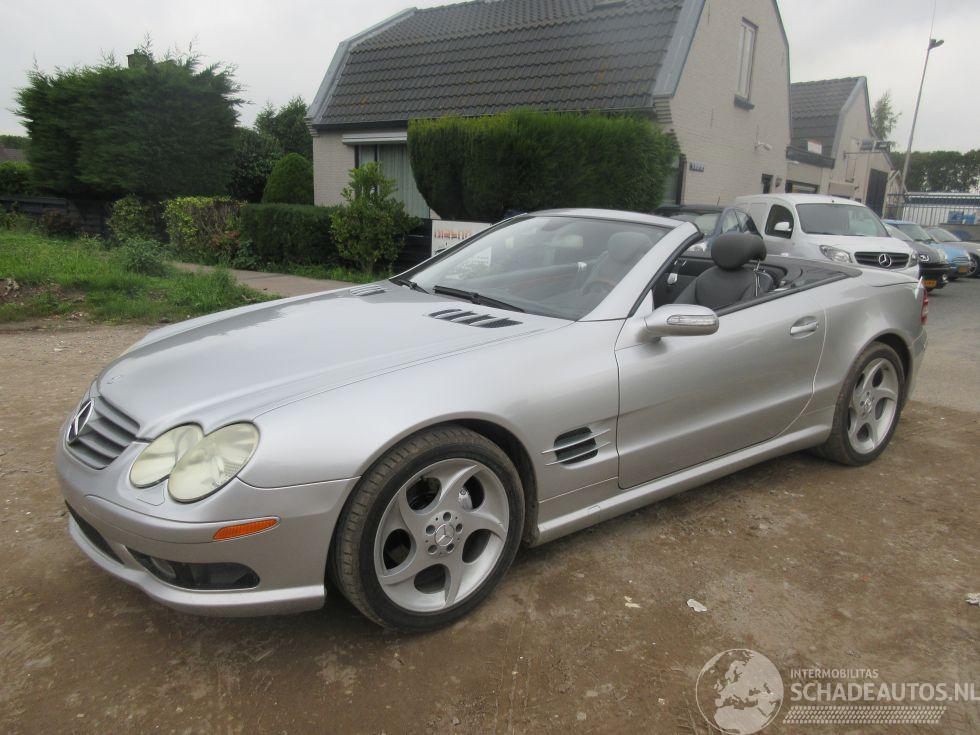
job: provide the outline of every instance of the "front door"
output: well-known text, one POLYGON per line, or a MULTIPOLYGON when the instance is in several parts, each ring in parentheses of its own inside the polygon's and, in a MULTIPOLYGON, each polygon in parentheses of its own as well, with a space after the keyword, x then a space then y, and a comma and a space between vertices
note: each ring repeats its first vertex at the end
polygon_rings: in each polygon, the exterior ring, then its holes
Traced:
POLYGON ((772 438, 788 427, 801 413, 811 397, 813 382, 824 339, 825 314, 809 290, 747 307, 720 317, 719 332, 708 336, 669 337, 616 350, 620 377, 620 415, 617 431, 621 487, 631 487, 772 438))
POLYGON ((886 172, 874 169, 871 169, 869 175, 866 199, 866 205, 876 213, 879 217, 882 216, 888 177, 886 172))

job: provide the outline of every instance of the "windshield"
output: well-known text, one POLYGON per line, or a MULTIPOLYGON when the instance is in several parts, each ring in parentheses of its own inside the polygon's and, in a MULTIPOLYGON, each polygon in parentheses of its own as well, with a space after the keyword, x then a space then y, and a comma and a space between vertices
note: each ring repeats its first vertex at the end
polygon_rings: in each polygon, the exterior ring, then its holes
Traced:
POLYGON ((912 238, 908 235, 903 232, 896 227, 886 223, 885 226, 888 233, 891 237, 901 240, 905 242, 914 242, 912 238))
POLYGON ((489 306, 507 306, 527 312, 576 320, 593 310, 633 267, 669 229, 655 226, 578 217, 540 216, 517 219, 476 236, 464 245, 410 276, 417 287, 489 306))
POLYGON ((801 229, 810 234, 868 237, 888 237, 881 222, 872 211, 863 206, 844 204, 802 204, 797 206, 801 229))
POLYGON ((674 219, 693 223, 703 235, 709 235, 714 232, 720 213, 713 212, 711 213, 677 212, 669 216, 674 219))
POLYGON ((915 223, 897 223, 895 226, 899 229, 904 232, 916 241, 929 243, 935 241, 933 237, 928 234, 921 226, 915 223))
POLYGON ((937 241, 942 242, 958 242, 961 240, 946 229, 935 227, 933 228, 929 228, 928 233, 930 235, 937 241))

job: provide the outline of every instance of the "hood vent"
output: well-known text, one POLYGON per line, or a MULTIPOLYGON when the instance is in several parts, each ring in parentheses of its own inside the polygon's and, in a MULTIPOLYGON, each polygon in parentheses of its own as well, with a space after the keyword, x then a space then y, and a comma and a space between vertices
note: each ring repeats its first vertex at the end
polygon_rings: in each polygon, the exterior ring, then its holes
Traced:
POLYGON ((518 325, 522 323, 505 317, 501 317, 460 309, 448 309, 431 313, 427 316, 444 321, 484 328, 496 328, 518 325))
POLYGON ((369 285, 360 286, 349 289, 349 295, 361 297, 385 293, 387 289, 375 284, 367 284, 369 285))
POLYGON ((553 454, 555 459, 547 465, 559 464, 570 465, 585 461, 597 456, 599 449, 608 445, 610 441, 598 438, 609 432, 609 428, 595 431, 588 427, 582 427, 562 434, 555 438, 554 446, 542 454, 553 454))

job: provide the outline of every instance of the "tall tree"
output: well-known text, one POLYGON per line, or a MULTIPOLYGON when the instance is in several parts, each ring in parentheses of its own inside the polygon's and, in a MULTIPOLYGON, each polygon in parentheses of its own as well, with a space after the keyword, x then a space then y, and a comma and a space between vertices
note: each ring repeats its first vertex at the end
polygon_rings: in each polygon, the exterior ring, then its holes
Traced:
POLYGON ((275 139, 286 154, 297 153, 312 161, 312 137, 305 121, 307 106, 301 97, 297 96, 278 109, 269 103, 260 111, 255 122, 255 129, 275 139))
MULTIPOLYGON (((964 153, 953 151, 912 151, 907 184, 908 191, 939 192, 966 192, 977 191, 980 186, 980 148, 964 153)), ((901 169, 904 163, 904 153, 895 153, 892 157, 896 168, 901 169)))
POLYGON ((146 198, 161 198, 174 195, 205 195, 225 192, 234 154, 239 89, 230 69, 219 64, 203 67, 194 51, 157 60, 147 44, 129 57, 129 65, 123 68, 110 56, 97 65, 45 73, 37 69, 28 74, 28 86, 18 91, 19 113, 32 139, 28 154, 39 189, 71 195, 113 197, 130 193, 146 198))
POLYGON ((884 94, 880 96, 874 105, 872 112, 872 127, 874 132, 879 139, 883 141, 888 141, 895 127, 900 116, 900 113, 895 112, 893 108, 890 90, 886 90, 884 94))
POLYGON ((272 137, 249 128, 237 128, 236 133, 236 143, 234 164, 227 192, 235 199, 251 202, 260 202, 267 180, 278 160, 284 155, 278 142, 272 137))

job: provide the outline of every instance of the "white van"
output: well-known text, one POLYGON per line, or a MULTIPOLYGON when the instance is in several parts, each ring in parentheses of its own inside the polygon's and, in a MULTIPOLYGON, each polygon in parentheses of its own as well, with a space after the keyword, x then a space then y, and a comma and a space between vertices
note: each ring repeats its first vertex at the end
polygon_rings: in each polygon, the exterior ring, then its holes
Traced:
POLYGON ((828 259, 836 262, 868 267, 885 268, 906 274, 915 279, 919 277, 917 255, 906 244, 889 236, 878 216, 863 204, 849 199, 815 194, 789 194, 751 195, 736 198, 735 204, 748 212, 763 238, 770 253, 814 260, 828 259))

